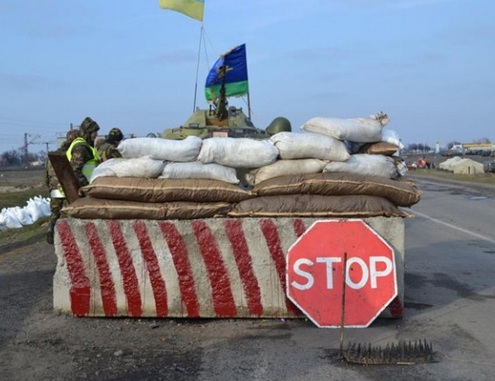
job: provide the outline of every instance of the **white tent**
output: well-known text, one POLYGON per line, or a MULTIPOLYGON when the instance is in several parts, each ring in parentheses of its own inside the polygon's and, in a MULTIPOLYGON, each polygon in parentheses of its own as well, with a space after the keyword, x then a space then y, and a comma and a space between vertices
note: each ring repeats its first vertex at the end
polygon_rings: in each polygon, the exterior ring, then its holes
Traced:
POLYGON ((439 168, 445 170, 449 171, 453 171, 455 164, 461 160, 462 160, 462 158, 457 156, 450 158, 443 162, 439 163, 439 168))
POLYGON ((454 174, 470 174, 468 175, 480 174, 484 173, 484 171, 483 164, 475 161, 471 159, 463 159, 458 162, 455 165, 453 170, 454 174))
POLYGON ((439 164, 439 168, 442 169, 453 172, 455 174, 467 174, 472 175, 477 174, 484 173, 483 164, 475 161, 471 159, 462 158, 458 157, 453 157, 439 164))

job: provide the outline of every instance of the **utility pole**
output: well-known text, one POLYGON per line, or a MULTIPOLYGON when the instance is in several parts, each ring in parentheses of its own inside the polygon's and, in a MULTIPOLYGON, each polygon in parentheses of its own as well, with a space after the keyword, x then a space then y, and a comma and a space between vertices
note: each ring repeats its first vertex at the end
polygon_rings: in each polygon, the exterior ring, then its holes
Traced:
POLYGON ((27 133, 24 133, 24 159, 25 167, 27 168, 29 163, 28 162, 28 136, 31 136, 27 133))

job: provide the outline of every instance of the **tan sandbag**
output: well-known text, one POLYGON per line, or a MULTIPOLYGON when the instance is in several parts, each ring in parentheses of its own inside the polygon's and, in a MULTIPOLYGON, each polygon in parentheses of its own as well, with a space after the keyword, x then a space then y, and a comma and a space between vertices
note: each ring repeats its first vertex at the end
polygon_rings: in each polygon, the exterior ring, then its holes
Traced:
POLYGON ((323 170, 323 172, 331 172, 335 173, 338 172, 351 173, 372 176, 378 176, 393 179, 399 178, 400 174, 395 159, 389 156, 374 154, 353 154, 346 162, 338 162, 334 161, 327 164, 323 170))
POLYGON ((149 203, 131 201, 95 199, 90 197, 82 197, 62 209, 62 215, 65 216, 83 219, 144 219, 155 220, 178 219, 195 219, 219 217, 225 217, 232 207, 232 204, 223 202, 213 203, 187 202, 149 203))
POLYGON ((369 196, 326 196, 303 194, 301 195, 292 195, 259 197, 243 201, 235 205, 233 209, 228 213, 228 217, 318 217, 361 218, 381 216, 386 217, 410 217, 413 215, 401 210, 389 201, 381 197, 369 196))
POLYGON ((249 191, 243 189, 236 185, 217 180, 195 179, 161 179, 122 177, 123 178, 111 177, 101 177, 96 179, 93 183, 83 188, 83 192, 94 198, 103 199, 126 200, 144 202, 152 202, 156 203, 175 201, 218 202, 224 202, 235 203, 253 197, 249 191))
POLYGON ((270 139, 279 151, 280 158, 284 160, 303 159, 310 158, 324 160, 344 161, 348 159, 349 155, 345 143, 332 137, 320 134, 308 132, 303 133, 283 131, 271 136, 270 139))
POLYGON ((205 164, 211 163, 215 163, 229 167, 236 168, 255 168, 260 167, 274 163, 277 159, 279 155, 278 149, 269 140, 259 140, 248 138, 212 137, 204 140, 198 158, 199 161, 205 164))
POLYGON ((368 143, 364 145, 359 149, 358 153, 365 154, 379 154, 387 156, 391 156, 396 153, 400 149, 397 145, 387 142, 378 142, 376 143, 368 143))
POLYGON ((300 128, 304 131, 323 134, 342 141, 350 141, 358 143, 369 143, 382 141, 382 129, 388 122, 388 116, 383 113, 379 113, 366 118, 343 119, 339 118, 314 117, 304 123, 300 128))
POLYGON ((419 202, 421 197, 421 193, 412 182, 400 180, 394 180, 383 177, 362 175, 349 173, 329 173, 306 174, 291 176, 283 176, 264 181, 258 184, 252 189, 252 193, 258 196, 287 195, 294 194, 337 195, 365 195, 382 197, 387 199, 397 206, 409 207, 419 202))
POLYGON ((296 159, 292 160, 279 160, 272 164, 252 170, 246 175, 246 180, 251 186, 275 177, 301 174, 316 173, 321 172, 328 162, 317 159, 296 159))
POLYGON ((167 163, 164 168, 161 174, 158 178, 171 179, 209 179, 222 181, 233 184, 239 184, 240 180, 236 177, 236 169, 214 163, 204 164, 198 161, 193 162, 179 163, 167 163))

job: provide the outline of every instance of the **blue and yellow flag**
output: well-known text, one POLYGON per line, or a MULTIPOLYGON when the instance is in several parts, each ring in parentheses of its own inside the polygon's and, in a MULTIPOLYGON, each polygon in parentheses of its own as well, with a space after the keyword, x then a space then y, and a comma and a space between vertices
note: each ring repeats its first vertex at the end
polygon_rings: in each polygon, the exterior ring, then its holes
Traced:
POLYGON ((159 0, 159 4, 161 8, 166 9, 170 9, 175 11, 180 12, 196 20, 203 21, 204 7, 204 0, 159 0))
POLYGON ((245 43, 234 48, 230 51, 224 54, 217 60, 207 76, 205 87, 205 96, 207 101, 212 101, 220 96, 220 89, 223 81, 225 85, 226 96, 240 96, 248 93, 248 79, 246 51, 245 43))

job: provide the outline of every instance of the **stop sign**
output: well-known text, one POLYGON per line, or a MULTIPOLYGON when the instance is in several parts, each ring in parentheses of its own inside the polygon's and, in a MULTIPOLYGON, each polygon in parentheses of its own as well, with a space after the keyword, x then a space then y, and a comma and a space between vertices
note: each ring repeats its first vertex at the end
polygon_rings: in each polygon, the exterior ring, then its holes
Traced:
POLYGON ((315 222, 290 248, 287 255, 287 296, 319 327, 340 327, 342 322, 348 327, 367 327, 384 310, 397 294, 396 270, 393 248, 362 220, 327 220, 315 222), (344 283, 343 269, 346 269, 345 283, 345 298, 343 301, 344 283), (347 258, 345 266, 343 257, 347 258))

